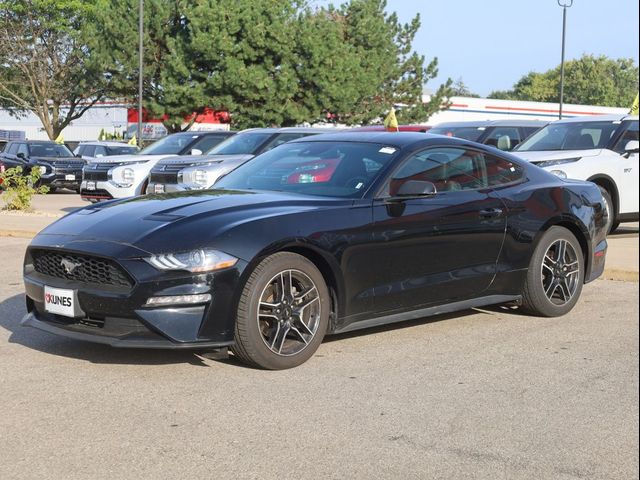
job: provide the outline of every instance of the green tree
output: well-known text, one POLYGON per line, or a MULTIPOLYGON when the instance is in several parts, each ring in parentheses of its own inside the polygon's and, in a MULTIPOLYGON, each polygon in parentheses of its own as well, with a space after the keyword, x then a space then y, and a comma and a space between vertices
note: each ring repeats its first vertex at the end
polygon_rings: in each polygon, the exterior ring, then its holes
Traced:
POLYGON ((395 13, 389 14, 385 12, 386 0, 352 0, 337 8, 332 6, 313 11, 307 9, 303 15, 301 25, 301 33, 297 41, 301 82, 307 95, 305 103, 311 111, 331 114, 335 121, 347 124, 365 124, 378 119, 393 105, 404 106, 398 112, 398 119, 402 122, 424 121, 433 113, 441 109, 450 93, 450 80, 440 87, 427 104, 422 104, 422 95, 425 84, 437 75, 437 59, 433 59, 425 67, 425 58, 413 52, 412 44, 420 25, 419 15, 407 24, 401 24, 395 13))
POLYGON ((94 56, 86 40, 86 35, 100 1, 72 0, 0 0, 0 105, 17 117, 23 116, 30 111, 39 118, 49 138, 55 139, 66 126, 83 115, 94 104, 104 98, 109 88, 109 76, 104 73, 102 61, 94 56))
MULTIPOLYGON (((424 58, 412 52, 411 44, 419 25, 419 17, 407 25, 400 25, 395 15, 384 13, 385 2, 380 0, 353 0, 342 6, 313 9, 296 0, 210 0, 206 2, 147 0, 145 4, 145 58, 144 105, 155 116, 169 116, 164 125, 172 131, 178 130, 185 116, 204 107, 230 111, 235 129, 253 126, 285 126, 331 118, 347 124, 366 123, 379 117, 395 103, 407 105, 398 115, 403 120, 422 120, 440 108, 448 92, 448 83, 440 89, 427 106, 420 101, 424 83, 437 74, 437 61, 433 60, 425 68, 424 58)), ((134 51, 137 19, 115 14, 120 9, 133 9, 137 0, 108 0, 110 7, 103 12, 102 33, 96 37, 96 46, 104 56, 110 55, 114 82, 120 94, 135 97, 137 78, 137 57, 134 51)))
POLYGON ((451 96, 458 96, 476 98, 480 98, 480 95, 472 92, 469 88, 464 82, 462 78, 458 78, 451 86, 451 96))
MULTIPOLYGON (((611 59, 605 56, 582 55, 581 59, 566 61, 565 68, 564 101, 568 103, 597 105, 615 107, 625 107, 631 105, 638 90, 638 81, 639 69, 632 59, 611 59)), ((511 90, 492 92, 488 98, 496 98, 548 102, 559 102, 560 66, 542 73, 531 72, 523 76, 514 86, 511 90)))

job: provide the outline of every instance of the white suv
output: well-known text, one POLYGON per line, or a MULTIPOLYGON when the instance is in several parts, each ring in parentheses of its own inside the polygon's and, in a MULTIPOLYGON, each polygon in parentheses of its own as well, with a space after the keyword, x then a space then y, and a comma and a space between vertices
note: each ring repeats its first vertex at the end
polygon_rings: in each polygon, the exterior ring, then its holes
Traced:
POLYGON ((153 166, 160 160, 170 156, 187 154, 200 155, 235 133, 227 131, 213 131, 209 132, 184 132, 172 134, 161 139, 134 155, 119 155, 94 159, 83 167, 83 179, 80 190, 82 199, 93 202, 139 195, 145 192, 148 182, 149 174, 153 166))
POLYGON ((638 116, 622 115, 604 115, 591 117, 579 117, 552 122, 527 139, 516 148, 513 153, 563 178, 567 178, 592 181, 599 186, 603 194, 609 216, 609 231, 614 231, 621 222, 637 221, 639 217, 639 145, 638 116))

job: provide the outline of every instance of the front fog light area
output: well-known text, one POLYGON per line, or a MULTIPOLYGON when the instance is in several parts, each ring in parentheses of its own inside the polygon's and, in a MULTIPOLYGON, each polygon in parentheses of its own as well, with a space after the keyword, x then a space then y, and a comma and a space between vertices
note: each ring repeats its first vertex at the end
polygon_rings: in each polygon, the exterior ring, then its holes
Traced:
POLYGON ((173 306, 178 305, 192 305, 206 303, 211 301, 211 294, 195 294, 191 295, 182 295, 166 296, 150 297, 144 306, 151 307, 173 306))

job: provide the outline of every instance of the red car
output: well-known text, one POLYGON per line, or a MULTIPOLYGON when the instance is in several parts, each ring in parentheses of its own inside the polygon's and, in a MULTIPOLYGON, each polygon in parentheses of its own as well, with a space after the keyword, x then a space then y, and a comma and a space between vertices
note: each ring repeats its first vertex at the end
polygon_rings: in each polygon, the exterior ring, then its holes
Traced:
POLYGON ((333 158, 329 159, 315 160, 303 164, 296 168, 294 172, 287 177, 286 184, 311 183, 321 183, 330 181, 331 178, 337 167, 340 162, 340 158, 333 158))

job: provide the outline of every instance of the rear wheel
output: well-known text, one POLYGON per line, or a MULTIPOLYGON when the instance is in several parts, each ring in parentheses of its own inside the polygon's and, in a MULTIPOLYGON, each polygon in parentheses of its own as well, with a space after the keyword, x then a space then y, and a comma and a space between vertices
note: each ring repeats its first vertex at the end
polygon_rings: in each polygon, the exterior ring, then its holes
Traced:
POLYGON ((303 363, 313 355, 322 341, 327 330, 330 308, 330 298, 323 276, 311 261, 295 253, 283 252, 266 257, 253 271, 244 287, 238 306, 235 333, 235 344, 232 348, 233 353, 245 363, 262 368, 273 370, 291 368, 303 363))
POLYGON ((581 247, 575 236, 566 228, 554 226, 544 233, 535 251, 530 263, 523 293, 523 308, 532 314, 548 317, 553 317, 566 314, 573 308, 579 299, 584 281, 584 260, 581 247))

